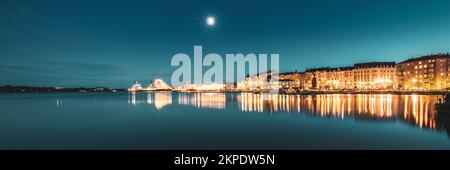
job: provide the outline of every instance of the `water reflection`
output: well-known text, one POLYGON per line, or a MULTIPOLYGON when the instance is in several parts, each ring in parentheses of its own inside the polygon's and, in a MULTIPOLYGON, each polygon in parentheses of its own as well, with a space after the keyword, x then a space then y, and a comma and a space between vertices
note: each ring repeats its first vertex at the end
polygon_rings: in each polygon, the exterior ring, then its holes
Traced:
POLYGON ((225 109, 226 101, 226 95, 223 93, 180 93, 178 97, 178 103, 181 105, 192 105, 201 108, 210 108, 221 109, 225 109))
POLYGON ((243 111, 248 111, 267 112, 271 113, 280 111, 287 112, 292 112, 313 114, 325 117, 333 117, 342 118, 349 117, 369 119, 400 119, 420 127, 435 128, 436 124, 436 111, 433 107, 437 100, 438 96, 428 95, 382 95, 360 94, 353 95, 347 94, 303 95, 288 95, 262 94, 244 93, 238 96, 239 107, 243 111))
POLYGON ((128 99, 128 103, 134 105, 138 104, 137 103, 136 98, 136 94, 137 93, 133 92, 131 93, 130 94, 130 95, 128 99))
POLYGON ((393 95, 345 95, 341 94, 323 95, 287 95, 265 94, 260 94, 244 93, 237 97, 242 111, 257 111, 261 112, 265 111, 274 112, 280 111, 293 112, 307 112, 316 113, 325 116, 345 117, 345 115, 355 114, 353 113, 362 114, 369 114, 374 117, 393 117, 393 108, 398 107, 397 103, 393 103, 393 95))
POLYGON ((163 92, 145 93, 141 93, 131 92, 128 99, 128 103, 134 106, 138 104, 146 103, 147 104, 153 105, 159 110, 168 105, 172 104, 172 93, 170 92, 163 92), (146 95, 146 98, 144 99, 137 97, 141 94, 146 95))
POLYGON ((150 104, 154 104, 157 110, 161 109, 167 105, 173 104, 172 103, 172 93, 170 92, 156 92, 154 93, 147 93, 147 103, 150 104))
POLYGON ((245 112, 264 112, 272 114, 279 112, 298 113, 315 115, 323 117, 332 117, 342 119, 349 118, 369 120, 399 120, 415 126, 434 129, 439 125, 438 129, 448 129, 443 125, 450 122, 446 119, 442 119, 438 120, 436 111, 434 105, 440 96, 432 95, 401 95, 379 94, 334 94, 312 95, 293 95, 271 94, 265 94, 243 93, 239 94, 213 93, 182 93, 160 92, 147 93, 146 101, 142 100, 136 99, 136 93, 130 93, 129 103, 133 105, 144 103, 155 105, 156 109, 162 109, 166 106, 174 103, 201 108, 225 109, 229 107, 236 107, 245 112), (227 100, 232 101, 230 105, 227 107, 227 100), (172 95, 174 99, 179 101, 172 102, 172 95))
POLYGON ((56 101, 56 106, 59 107, 62 105, 62 100, 61 102, 59 98, 57 98, 56 101))

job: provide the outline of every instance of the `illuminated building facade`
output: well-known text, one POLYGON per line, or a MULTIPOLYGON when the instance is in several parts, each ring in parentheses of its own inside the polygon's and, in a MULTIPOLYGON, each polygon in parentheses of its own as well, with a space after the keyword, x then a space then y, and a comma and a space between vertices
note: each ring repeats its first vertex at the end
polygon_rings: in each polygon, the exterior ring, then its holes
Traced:
POLYGON ((159 79, 155 80, 148 88, 143 88, 137 81, 128 91, 159 91, 163 90, 188 91, 198 91, 205 92, 212 91, 216 92, 227 91, 243 92, 258 91, 256 92, 270 91, 274 89, 279 89, 285 92, 314 91, 361 91, 384 90, 446 90, 450 89, 450 77, 449 73, 450 67, 450 54, 437 54, 414 58, 404 61, 398 64, 394 62, 379 62, 359 63, 349 67, 329 68, 331 67, 314 68, 305 70, 305 72, 294 72, 275 74, 269 71, 252 76, 248 76, 242 81, 229 83, 211 84, 189 84, 173 88, 159 79))
POLYGON ((323 91, 330 90, 392 90, 396 89, 403 90, 446 90, 450 89, 450 77, 449 73, 450 67, 450 54, 439 54, 435 55, 431 55, 410 59, 397 64, 394 62, 380 62, 360 63, 356 64, 352 67, 348 67, 332 68, 328 67, 308 69, 303 73, 293 72, 295 73, 286 73, 280 74, 280 87, 284 90, 319 90, 323 91))
POLYGON ((395 62, 372 62, 370 63, 363 63, 355 64, 353 70, 352 69, 354 78, 353 83, 355 89, 362 90, 382 90, 393 89, 395 88, 396 74, 396 66, 395 62))
POLYGON ((179 91, 188 91, 186 92, 193 91, 218 91, 216 92, 224 91, 226 88, 226 84, 217 83, 213 83, 211 84, 189 84, 181 86, 176 87, 172 90, 179 91))
POLYGON ((301 72, 292 72, 290 73, 283 73, 279 74, 279 79, 280 87, 283 89, 292 90, 296 90, 303 89, 303 88, 307 82, 304 81, 307 80, 303 77, 305 77, 305 73, 301 72))
POLYGON ((321 71, 316 74, 316 81, 317 85, 315 86, 319 88, 319 89, 330 90, 347 90, 352 88, 352 68, 350 67, 341 67, 339 68, 332 68, 321 71))
POLYGON ((410 59, 402 62, 397 65, 398 85, 399 89, 408 90, 439 90, 448 89, 450 86, 449 78, 450 54, 439 54, 437 55, 430 55, 417 58, 410 59))
POLYGON ((303 89, 332 90, 373 90, 394 89, 395 82, 396 78, 395 66, 395 62, 373 62, 371 63, 362 63, 356 64, 352 67, 328 68, 330 67, 322 68, 308 69, 303 77, 306 80, 300 80, 306 84, 303 85, 303 89))
POLYGON ((279 84, 275 82, 271 82, 272 79, 278 79, 278 76, 273 75, 269 70, 268 72, 262 73, 260 73, 254 76, 247 76, 244 81, 238 82, 237 83, 236 88, 240 90, 248 91, 253 90, 269 90, 273 88, 279 87, 279 84))
POLYGON ((313 89, 321 90, 325 90, 327 85, 325 85, 326 80, 325 79, 327 76, 326 72, 327 72, 332 69, 328 67, 323 67, 325 68, 317 68, 307 69, 305 72, 305 74, 304 78, 306 79, 303 81, 307 83, 303 86, 303 89, 308 90, 315 90, 313 89))

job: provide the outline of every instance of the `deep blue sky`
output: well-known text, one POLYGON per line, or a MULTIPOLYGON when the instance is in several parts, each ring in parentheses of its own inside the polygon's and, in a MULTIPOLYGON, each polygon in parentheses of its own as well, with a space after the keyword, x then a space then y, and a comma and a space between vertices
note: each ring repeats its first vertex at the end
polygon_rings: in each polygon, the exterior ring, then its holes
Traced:
POLYGON ((180 52, 185 52, 192 56, 193 45, 203 45, 204 53, 216 52, 224 56, 227 53, 280 53, 280 71, 302 70, 311 67, 351 65, 356 62, 385 61, 398 61, 431 53, 450 52, 450 1, 410 0, 317 0, 259 1, 225 0, 221 1, 205 0, 152 0, 142 1, 124 0, 120 1, 108 0, 0 0, 0 84, 47 86, 93 86, 128 87, 133 80, 142 81, 146 86, 152 78, 163 78, 168 81, 174 68, 169 65, 173 55, 180 52), (213 29, 205 27, 205 19, 208 14, 216 15, 217 25, 213 29))

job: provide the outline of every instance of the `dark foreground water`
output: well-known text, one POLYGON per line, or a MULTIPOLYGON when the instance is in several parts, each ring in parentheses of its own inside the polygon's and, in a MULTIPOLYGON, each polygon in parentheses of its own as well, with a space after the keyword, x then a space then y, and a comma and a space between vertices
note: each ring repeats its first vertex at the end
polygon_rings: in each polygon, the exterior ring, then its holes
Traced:
POLYGON ((440 96, 426 95, 290 95, 201 93, 182 93, 157 92, 153 93, 53 93, 21 94, 0 94, 0 149, 450 149, 449 131, 450 127, 450 116, 440 116, 432 107, 440 96))

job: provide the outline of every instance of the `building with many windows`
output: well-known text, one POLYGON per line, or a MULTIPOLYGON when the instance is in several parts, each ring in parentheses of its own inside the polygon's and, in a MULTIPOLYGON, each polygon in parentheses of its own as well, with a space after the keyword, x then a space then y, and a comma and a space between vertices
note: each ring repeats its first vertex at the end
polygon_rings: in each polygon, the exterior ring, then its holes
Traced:
POLYGON ((369 63, 360 63, 350 67, 329 68, 329 67, 322 68, 308 69, 305 72, 304 80, 300 80, 300 82, 304 82, 303 89, 330 90, 377 90, 394 89, 395 87, 396 74, 395 69, 395 62, 373 62, 369 63))
POLYGON ((449 54, 438 54, 436 55, 430 55, 417 58, 413 58, 400 63, 396 66, 398 79, 397 81, 399 89, 408 90, 441 90, 450 88, 449 76, 450 56, 449 54))
POLYGON ((395 84, 396 78, 396 66, 395 62, 371 62, 369 63, 363 63, 355 64, 352 70, 353 78, 353 83, 354 89, 367 90, 383 90, 392 89, 396 88, 395 84))
POLYGON ((279 74, 279 78, 278 78, 280 85, 282 89, 297 90, 298 90, 302 89, 305 83, 304 80, 305 80, 304 75, 305 77, 305 73, 301 72, 290 72, 288 73, 283 73, 279 74))
POLYGON ((308 80, 304 80, 302 81, 309 84, 304 86, 308 89, 329 90, 347 90, 352 89, 352 83, 353 79, 352 72, 352 67, 347 67, 331 68, 327 67, 325 68, 321 68, 309 69, 305 71, 307 75, 303 76, 308 80))
MULTIPOLYGON (((264 91, 274 89, 280 89, 286 92, 293 92, 309 90, 318 91, 356 91, 389 90, 420 90, 424 91, 431 90, 450 90, 450 54, 435 54, 406 60, 397 64, 394 62, 379 62, 359 63, 349 67, 343 67, 333 68, 327 67, 306 69, 305 72, 294 72, 275 74, 269 71, 264 73, 260 73, 253 76, 247 76, 244 81, 236 82, 231 84, 199 86, 200 85, 191 85, 203 89, 208 90, 217 88, 229 91, 264 91)), ((136 83, 128 90, 133 91, 142 90, 140 84, 136 83)))

